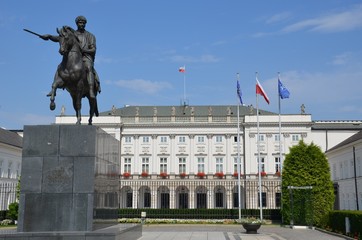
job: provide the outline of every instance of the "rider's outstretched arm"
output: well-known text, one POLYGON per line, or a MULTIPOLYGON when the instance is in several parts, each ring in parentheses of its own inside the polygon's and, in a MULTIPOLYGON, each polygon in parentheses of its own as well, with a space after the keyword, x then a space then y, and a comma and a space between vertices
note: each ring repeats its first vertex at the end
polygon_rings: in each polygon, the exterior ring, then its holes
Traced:
POLYGON ((54 42, 59 42, 59 36, 55 36, 48 34, 44 34, 46 35, 41 35, 40 38, 42 38, 44 40, 50 40, 54 42))

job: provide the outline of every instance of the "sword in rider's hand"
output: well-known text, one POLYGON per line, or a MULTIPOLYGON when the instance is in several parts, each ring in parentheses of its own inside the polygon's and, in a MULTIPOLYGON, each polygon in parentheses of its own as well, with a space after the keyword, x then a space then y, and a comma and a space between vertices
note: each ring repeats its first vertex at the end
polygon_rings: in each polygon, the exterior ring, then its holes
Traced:
POLYGON ((25 31, 35 35, 41 38, 42 38, 42 35, 39 34, 27 29, 22 29, 25 31))

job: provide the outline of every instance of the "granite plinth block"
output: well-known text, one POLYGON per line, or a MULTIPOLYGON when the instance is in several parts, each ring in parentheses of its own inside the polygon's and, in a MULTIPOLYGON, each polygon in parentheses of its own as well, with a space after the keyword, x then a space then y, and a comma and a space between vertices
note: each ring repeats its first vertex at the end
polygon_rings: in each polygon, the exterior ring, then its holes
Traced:
POLYGON ((110 224, 117 224, 119 180, 119 141, 96 126, 62 125, 40 125, 38 126, 24 126, 24 132, 20 198, 19 211, 18 232, 76 231, 92 231, 105 223, 110 224))

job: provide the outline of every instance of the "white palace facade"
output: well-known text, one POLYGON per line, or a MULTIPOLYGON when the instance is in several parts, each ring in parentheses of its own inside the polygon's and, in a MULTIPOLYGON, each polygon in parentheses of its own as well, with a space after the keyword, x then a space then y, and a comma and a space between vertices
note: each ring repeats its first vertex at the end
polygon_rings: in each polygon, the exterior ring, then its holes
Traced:
POLYGON ((8 209, 8 205, 16 201, 16 188, 20 175, 22 155, 22 137, 16 133, 0 128, 0 211, 6 210, 8 209))
MULTIPOLYGON (((248 106, 239 106, 239 123, 237 116, 237 106, 128 106, 101 113, 99 117, 93 118, 93 124, 100 127, 120 141, 121 149, 120 162, 121 166, 120 179, 120 208, 225 208, 229 209, 238 207, 238 183, 237 164, 239 155, 241 164, 241 208, 259 208, 258 165, 258 159, 257 138, 258 134, 256 109, 248 106), (240 137, 238 142, 238 131, 240 137)), ((281 143, 282 160, 289 151, 289 147, 298 144, 299 140, 303 140, 307 143, 313 142, 321 147, 322 151, 326 151, 361 130, 362 122, 358 121, 312 121, 310 114, 284 114, 280 116, 281 122, 281 135, 279 135, 279 114, 267 111, 259 110, 259 144, 262 181, 262 208, 279 208, 281 201, 280 185, 281 181, 280 173, 281 165, 279 147, 281 143)), ((61 115, 56 117, 56 124, 74 124, 76 120, 74 116, 61 115)))

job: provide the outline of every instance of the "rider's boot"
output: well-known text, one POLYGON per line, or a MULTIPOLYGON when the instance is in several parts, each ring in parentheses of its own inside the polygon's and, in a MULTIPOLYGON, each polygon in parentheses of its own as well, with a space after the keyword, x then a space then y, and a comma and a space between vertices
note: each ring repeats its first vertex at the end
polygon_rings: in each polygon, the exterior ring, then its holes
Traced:
POLYGON ((95 98, 94 89, 94 85, 93 84, 89 84, 89 94, 90 98, 95 98))
POLYGON ((95 85, 94 81, 95 82, 94 78, 93 73, 92 71, 88 71, 87 75, 87 79, 89 87, 89 97, 93 99, 95 98, 94 85, 95 85))

